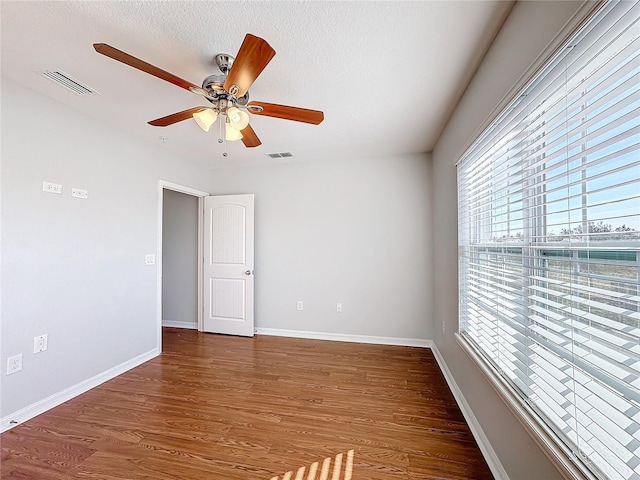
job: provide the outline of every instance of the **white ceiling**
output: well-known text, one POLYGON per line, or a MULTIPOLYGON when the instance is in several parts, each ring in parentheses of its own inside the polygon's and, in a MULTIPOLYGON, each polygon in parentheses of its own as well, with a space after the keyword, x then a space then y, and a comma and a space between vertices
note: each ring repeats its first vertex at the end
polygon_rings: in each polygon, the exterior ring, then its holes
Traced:
POLYGON ((34 2, 1 0, 1 74, 6 77, 99 121, 209 168, 275 162, 264 153, 292 151, 296 161, 389 155, 430 151, 512 3, 505 1, 337 2, 133 1, 34 2), (250 90, 251 99, 325 111, 325 121, 319 126, 252 115, 251 124, 264 144, 249 150, 240 142, 227 143, 228 158, 223 158, 216 123, 206 135, 191 119, 168 127, 151 127, 147 121, 199 105, 208 105, 204 98, 94 52, 92 43, 104 42, 198 85, 207 75, 220 73, 212 60, 216 53, 236 54, 247 32, 263 38, 278 52, 250 90), (39 72, 58 69, 98 91, 100 95, 79 97, 42 76, 39 72))

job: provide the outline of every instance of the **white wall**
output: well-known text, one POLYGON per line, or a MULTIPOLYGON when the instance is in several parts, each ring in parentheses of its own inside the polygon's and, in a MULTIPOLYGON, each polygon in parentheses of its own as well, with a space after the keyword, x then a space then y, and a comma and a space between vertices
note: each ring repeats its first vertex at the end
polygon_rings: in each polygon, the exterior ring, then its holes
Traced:
POLYGON ((218 194, 256 193, 256 323, 258 328, 430 340, 431 271, 431 201, 429 156, 423 155, 308 164, 303 163, 236 170, 206 172, 163 151, 141 143, 9 81, 2 81, 1 278, 1 366, 8 356, 23 353, 23 371, 10 376, 0 374, 0 416, 4 427, 9 419, 32 413, 58 395, 131 361, 158 353, 156 266, 144 266, 144 254, 157 252, 159 179, 218 194), (34 335, 49 334, 48 351, 32 354, 34 335), (64 195, 42 193, 42 180, 63 184, 64 195), (87 190, 90 198, 82 200, 70 197, 71 186, 87 190), (33 111, 38 111, 40 128, 36 133, 31 124, 33 111), (298 298, 305 302, 304 312, 294 310, 298 298), (344 313, 335 312, 335 302, 343 302, 344 313))
POLYGON ((433 296, 434 340, 455 380, 510 478, 515 480, 528 479, 554 479, 562 477, 510 412, 479 371, 456 343, 453 332, 457 331, 457 210, 455 161, 474 137, 474 133, 533 63, 539 63, 539 56, 571 17, 581 7, 582 2, 558 2, 518 2, 515 6, 441 136, 433 152, 433 187, 434 253, 434 269, 437 274, 433 296), (445 326, 446 334, 441 333, 442 322, 445 326))
POLYGON ((431 271, 431 209, 430 164, 428 155, 273 165, 250 169, 214 171, 212 194, 255 193, 255 293, 256 328, 430 340, 431 271), (304 301, 304 311, 296 311, 296 300, 304 301), (343 313, 336 313, 336 302, 343 303, 343 313))
POLYGON ((162 283, 162 315, 163 325, 197 329, 198 281, 198 197, 166 189, 165 188, 163 198, 162 283))
POLYGON ((10 376, 1 375, 1 417, 6 420, 11 414, 134 358, 157 349, 157 291, 156 266, 145 266, 145 253, 156 253, 158 214, 158 182, 159 178, 202 190, 211 174, 197 169, 157 148, 146 146, 35 93, 3 79, 1 92, 2 110, 2 185, 1 189, 2 249, 2 309, 1 330, 2 366, 6 365, 7 356, 23 353, 23 371, 10 376), (48 333, 48 351, 33 355, 33 336, 48 333), (43 179, 64 185, 64 195, 42 193, 43 179), (70 197, 71 186, 87 189, 90 195, 86 201, 70 197), (32 126, 34 111, 38 119, 37 127, 32 126))

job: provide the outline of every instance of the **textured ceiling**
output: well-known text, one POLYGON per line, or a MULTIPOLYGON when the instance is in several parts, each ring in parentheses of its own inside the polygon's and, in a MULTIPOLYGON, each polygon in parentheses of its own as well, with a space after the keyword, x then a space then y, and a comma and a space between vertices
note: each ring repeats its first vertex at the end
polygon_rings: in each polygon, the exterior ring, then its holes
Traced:
POLYGON ((345 2, 130 1, 40 2, 1 1, 1 75, 152 145, 168 150, 183 158, 213 168, 278 162, 264 153, 291 151, 295 156, 291 161, 377 156, 430 151, 512 3, 503 1, 345 2), (91 44, 104 42, 198 85, 207 75, 220 73, 212 60, 216 53, 236 54, 247 32, 265 39, 278 53, 250 89, 250 99, 322 110, 326 120, 318 126, 253 115, 250 122, 263 143, 259 148, 247 149, 239 142, 227 143, 228 158, 222 156, 224 146, 219 144, 217 124, 205 135, 191 119, 168 127, 151 127, 147 121, 198 105, 207 105, 206 99, 96 53, 91 44), (94 96, 77 96, 42 76, 39 71, 59 69, 101 93, 94 96))

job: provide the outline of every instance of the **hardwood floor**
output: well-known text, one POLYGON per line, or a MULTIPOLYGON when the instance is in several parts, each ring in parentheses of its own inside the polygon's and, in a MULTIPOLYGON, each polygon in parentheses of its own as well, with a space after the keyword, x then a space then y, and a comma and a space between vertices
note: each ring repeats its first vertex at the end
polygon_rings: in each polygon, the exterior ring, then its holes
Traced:
POLYGON ((252 339, 204 334, 189 330, 165 328, 164 354, 106 383, 1 435, 1 479, 157 479, 334 480, 482 479, 493 478, 429 349, 257 336, 252 339))

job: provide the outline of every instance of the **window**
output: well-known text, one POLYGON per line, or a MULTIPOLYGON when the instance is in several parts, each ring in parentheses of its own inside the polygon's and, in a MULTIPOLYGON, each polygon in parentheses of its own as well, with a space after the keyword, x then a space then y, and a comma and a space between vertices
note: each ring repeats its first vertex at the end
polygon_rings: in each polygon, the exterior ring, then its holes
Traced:
POLYGON ((458 163, 460 335, 517 395, 563 451, 572 451, 573 461, 592 479, 640 479, 640 4, 636 2, 611 2, 601 9, 463 155, 458 163))

